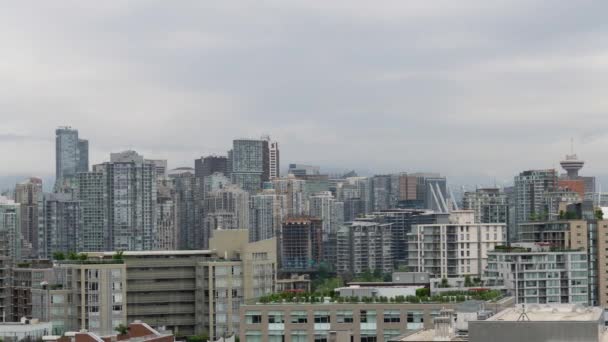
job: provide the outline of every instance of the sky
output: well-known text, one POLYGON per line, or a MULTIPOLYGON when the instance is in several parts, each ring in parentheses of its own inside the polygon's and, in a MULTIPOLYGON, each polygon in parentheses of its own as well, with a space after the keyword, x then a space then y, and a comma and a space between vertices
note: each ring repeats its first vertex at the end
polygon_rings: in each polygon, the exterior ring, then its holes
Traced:
POLYGON ((0 176, 27 175, 48 177, 54 174, 54 128, 63 125, 73 126, 90 142, 91 164, 107 161, 110 153, 132 148, 148 158, 168 158, 170 167, 193 165, 193 159, 212 153, 225 154, 234 138, 267 135, 280 142, 282 166, 295 162, 374 173, 405 171, 434 171, 470 183, 509 182, 520 170, 559 167, 559 162, 570 149, 572 138, 577 154, 587 162, 582 174, 608 174, 604 148, 608 142, 608 44, 608 1, 533 0, 333 1, 297 0, 239 1, 124 1, 24 1, 5 2, 0 13, 0 156, 0 176))

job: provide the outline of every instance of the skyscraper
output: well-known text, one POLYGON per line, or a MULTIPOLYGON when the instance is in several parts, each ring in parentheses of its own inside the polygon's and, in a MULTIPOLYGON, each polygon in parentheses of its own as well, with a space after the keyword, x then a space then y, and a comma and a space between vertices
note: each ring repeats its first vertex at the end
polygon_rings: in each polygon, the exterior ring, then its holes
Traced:
POLYGON ((300 216, 305 214, 307 210, 306 209, 305 180, 297 179, 292 175, 288 175, 287 178, 279 178, 272 181, 275 190, 277 194, 284 195, 286 198, 286 216, 300 216))
POLYGON ((557 172, 553 169, 547 169, 545 170, 531 170, 525 171, 516 176, 514 180, 513 200, 514 222, 510 222, 508 238, 511 242, 517 235, 517 224, 527 222, 538 217, 549 216, 548 213, 544 213, 545 196, 549 193, 557 190, 557 172))
POLYGON ((196 177, 202 179, 213 174, 214 173, 219 172, 229 177, 227 161, 228 163, 227 156, 221 156, 209 155, 211 156, 202 157, 195 160, 195 173, 196 177))
POLYGON ((356 275, 368 271, 378 270, 384 273, 389 273, 393 271, 393 259, 391 225, 392 224, 362 221, 355 221, 344 225, 337 231, 337 271, 341 274, 349 274, 356 275))
POLYGON ((269 149, 269 180, 275 179, 280 177, 280 163, 279 144, 275 141, 271 141, 269 137, 267 137, 269 149))
POLYGON ((76 177, 79 172, 84 172, 88 171, 89 159, 89 149, 87 140, 79 139, 78 131, 69 127, 59 127, 56 131, 56 178, 55 189, 59 190, 64 187, 70 185, 72 180, 76 177))
POLYGON ((202 193, 201 179, 196 176, 191 168, 180 168, 171 171, 169 177, 171 179, 174 189, 174 197, 176 213, 176 227, 178 239, 177 249, 199 249, 202 247, 203 233, 202 235, 203 211, 202 202, 203 198, 202 193))
POLYGON ((37 230, 39 233, 39 242, 38 253, 41 258, 53 258, 53 253, 60 252, 66 254, 69 252, 80 252, 85 251, 81 227, 81 212, 80 201, 73 199, 71 195, 59 193, 41 195, 40 205, 38 207, 39 227, 37 230))
POLYGON ((475 213, 475 223, 507 223, 508 217, 508 201, 506 193, 497 188, 482 188, 472 192, 465 192, 463 199, 463 209, 468 210, 473 210, 475 213))
POLYGON ((157 192, 156 187, 156 164, 145 159, 134 151, 126 151, 119 153, 111 153, 110 163, 105 163, 95 166, 95 171, 101 171, 107 174, 110 215, 109 221, 112 240, 114 250, 152 250, 156 244, 155 240, 157 233, 155 204, 157 192))
POLYGON ((21 233, 24 243, 23 256, 36 257, 38 249, 38 203, 42 194, 42 180, 38 178, 30 178, 17 184, 15 188, 15 201, 21 205, 20 219, 21 223, 21 233))
POLYGON ((230 185, 221 189, 208 193, 204 200, 204 210, 205 214, 203 236, 203 248, 207 248, 209 240, 213 235, 214 231, 220 229, 249 229, 249 194, 235 185, 230 185))
POLYGON ((244 190, 252 194, 259 192, 262 188, 262 184, 270 179, 270 171, 269 144, 268 140, 240 139, 233 141, 232 157, 231 164, 232 168, 231 172, 232 182, 238 185, 244 190))
POLYGON ((305 216, 287 217, 283 222, 278 241, 279 247, 279 258, 281 271, 285 273, 294 272, 308 272, 317 268, 324 259, 323 253, 322 228, 322 223, 321 219, 305 216))
POLYGON ((250 197, 250 212, 249 210, 250 220, 249 237, 251 242, 269 239, 275 237, 281 227, 282 220, 286 215, 286 196, 277 194, 274 189, 267 189, 260 193, 250 197))
POLYGON ((7 199, 6 197, 0 196, 0 257, 7 257, 11 262, 15 262, 21 259, 21 247, 22 243, 20 217, 20 205, 12 200, 7 199))
POLYGON ((158 234, 156 250, 173 250, 177 249, 179 238, 178 221, 177 217, 178 215, 176 195, 175 187, 172 180, 165 178, 159 178, 157 182, 157 196, 156 215, 158 234))

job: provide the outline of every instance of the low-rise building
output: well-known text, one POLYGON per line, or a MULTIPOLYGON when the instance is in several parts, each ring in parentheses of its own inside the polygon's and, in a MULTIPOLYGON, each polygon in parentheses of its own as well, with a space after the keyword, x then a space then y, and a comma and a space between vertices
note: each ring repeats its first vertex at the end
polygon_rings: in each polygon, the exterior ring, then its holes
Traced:
POLYGON ((41 322, 36 319, 29 319, 23 318, 22 320, 15 322, 6 322, 0 323, 0 339, 6 342, 31 341, 41 340, 43 336, 48 335, 52 332, 52 324, 49 322, 41 322))

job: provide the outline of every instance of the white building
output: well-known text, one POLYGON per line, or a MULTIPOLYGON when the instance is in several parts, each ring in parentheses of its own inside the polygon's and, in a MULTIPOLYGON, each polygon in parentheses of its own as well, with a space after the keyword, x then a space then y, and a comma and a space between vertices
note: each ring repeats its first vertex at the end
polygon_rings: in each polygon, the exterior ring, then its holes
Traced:
POLYGON ((253 242, 273 238, 281 228, 282 221, 286 214, 286 195, 277 195, 274 189, 266 189, 261 193, 251 196, 250 201, 250 217, 249 240, 253 242))
POLYGON ((471 276, 480 277, 487 264, 487 253, 499 245, 503 245, 506 240, 506 225, 502 223, 475 224, 473 211, 463 211, 451 211, 449 218, 449 222, 444 224, 425 224, 412 226, 412 232, 408 234, 409 266, 418 272, 429 272, 432 276, 442 278, 471 276))
POLYGON ((20 204, 8 199, 7 197, 0 196, 0 256, 8 257, 13 262, 18 261, 21 257, 21 251, 22 239, 20 219, 20 204))

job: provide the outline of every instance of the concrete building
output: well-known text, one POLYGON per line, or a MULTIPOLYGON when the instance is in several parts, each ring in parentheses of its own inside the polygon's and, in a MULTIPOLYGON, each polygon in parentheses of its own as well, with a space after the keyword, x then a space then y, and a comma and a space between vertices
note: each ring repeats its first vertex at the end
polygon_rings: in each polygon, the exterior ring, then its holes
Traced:
POLYGON ((212 155, 200 158, 195 160, 195 176, 201 180, 202 183, 203 178, 207 177, 215 173, 221 173, 228 176, 230 171, 228 167, 228 160, 226 156, 221 156, 212 155))
POLYGON ((210 339, 214 340, 221 337, 228 337, 238 333, 240 324, 239 315, 239 307, 247 302, 276 291, 276 271, 277 267, 276 252, 276 239, 271 239, 250 243, 248 241, 248 231, 244 230, 219 231, 211 238, 210 245, 211 249, 224 259, 216 258, 201 262, 197 274, 197 287, 202 288, 204 307, 202 312, 198 311, 199 317, 208 317, 209 321, 199 329, 208 331, 210 339))
POLYGON ((463 210, 473 210, 475 213, 475 223, 507 223, 508 219, 508 210, 509 208, 507 194, 497 188, 480 188, 473 192, 465 192, 463 199, 463 210))
POLYGON ((98 172, 86 172, 78 174, 77 198, 79 199, 81 208, 81 230, 82 250, 87 251, 98 251, 109 250, 112 245, 111 235, 109 221, 109 212, 110 204, 107 198, 107 178, 103 171, 98 172))
POLYGON ((291 174, 297 177, 302 176, 316 175, 320 175, 320 167, 318 166, 299 164, 289 164, 288 174, 291 174))
POLYGON ((24 250, 22 254, 25 256, 35 257, 38 250, 38 205, 40 198, 42 195, 42 179, 32 177, 17 184, 15 188, 15 202, 20 204, 21 208, 20 214, 21 232, 24 244, 24 250))
POLYGON ((10 262, 16 262, 22 258, 21 250, 22 244, 21 225, 20 221, 21 217, 20 210, 20 204, 6 198, 7 197, 0 196, 0 257, 7 257, 10 262))
POLYGON ((589 290, 587 262, 587 255, 585 251, 552 251, 548 248, 516 248, 497 250, 488 253, 487 270, 486 269, 487 284, 491 286, 505 286, 508 292, 516 298, 517 303, 528 304, 566 303, 589 304, 589 290))
POLYGON ((322 233, 322 221, 317 218, 300 216, 302 217, 289 217, 284 220, 282 226, 278 239, 279 253, 279 263, 281 272, 285 273, 308 272, 314 271, 324 259, 322 233))
POLYGON ((547 342, 555 341, 600 342, 608 340, 608 336, 604 324, 603 309, 598 307, 584 307, 576 305, 532 305, 518 306, 514 308, 508 308, 485 320, 469 321, 469 342, 484 342, 488 341, 501 342, 524 341, 547 342))
POLYGON ((252 194, 259 192, 262 188, 262 184, 270 179, 270 169, 269 144, 268 140, 242 139, 233 140, 233 147, 231 155, 231 174, 232 182, 240 187, 244 190, 252 194))
POLYGON ((393 270, 394 256, 392 248, 392 241, 391 224, 373 222, 357 221, 344 224, 339 230, 337 234, 337 271, 341 274, 349 274, 356 275, 368 271, 380 270, 384 273, 391 273, 393 270))
POLYGON ((157 178, 157 193, 156 216, 158 232, 156 242, 157 240, 156 250, 173 250, 177 249, 179 242, 179 238, 180 232, 178 226, 178 221, 177 217, 178 213, 175 188, 174 187, 174 183, 166 178, 157 178))
POLYGON ((439 315, 440 310, 454 307, 453 303, 435 304, 366 304, 362 303, 354 304, 322 303, 310 304, 286 303, 284 304, 266 304, 246 305, 241 307, 240 314, 241 327, 240 336, 240 341, 330 341, 333 337, 337 341, 362 341, 366 342, 379 341, 386 341, 410 331, 432 328, 433 324, 433 318, 439 315))
POLYGON ((155 174, 157 178, 162 178, 160 179, 167 177, 168 170, 167 161, 168 160, 156 159, 148 159, 147 161, 153 164, 155 169, 155 174))
MULTIPOLYGON (((125 251, 122 256, 126 271, 126 287, 127 321, 141 320, 156 328, 163 327, 171 331, 177 336, 187 336, 197 334, 203 331, 196 328, 199 324, 204 324, 204 318, 198 312, 204 315, 205 311, 196 309, 203 306, 203 296, 202 289, 197 286, 197 268, 200 263, 216 256, 214 252, 206 250, 194 250, 190 251, 125 251)), ((104 261, 111 261, 116 252, 102 252, 100 253, 88 253, 90 259, 100 258, 104 261)))
POLYGON ((73 199, 73 196, 63 193, 46 193, 41 196, 37 213, 39 227, 35 230, 39 234, 38 241, 38 255, 42 258, 52 258, 54 253, 59 252, 65 253, 82 251, 88 246, 84 244, 83 230, 81 230, 82 224, 82 214, 81 201, 73 199))
POLYGON ((315 194, 309 198, 309 215, 315 217, 320 218, 323 222, 323 235, 324 241, 329 240, 331 234, 335 234, 339 228, 343 223, 344 216, 343 207, 343 203, 336 201, 332 194, 327 191, 315 194))
POLYGON ((203 247, 207 247, 209 239, 211 238, 216 230, 225 229, 249 229, 250 222, 249 209, 249 193, 243 190, 236 185, 230 185, 221 189, 208 193, 204 200, 204 214, 205 212, 203 247))
POLYGON ((280 159, 279 146, 278 142, 270 140, 270 137, 264 137, 268 141, 269 155, 268 153, 269 162, 268 160, 269 168, 269 179, 271 180, 275 179, 280 178, 280 159))
MULTIPOLYGON (((195 176, 191 169, 183 169, 179 170, 173 170, 168 177, 172 181, 175 192, 174 198, 176 210, 177 245, 173 249, 198 249, 203 247, 204 234, 203 233, 203 196, 201 179, 195 176)), ((203 181, 208 179, 210 177, 205 177, 203 181)))
POLYGON ((11 268, 12 262, 8 257, 0 255, 0 313, 5 317, 9 317, 12 313, 12 308, 13 308, 11 296, 12 295, 11 288, 11 268))
POLYGON ((44 282, 49 283, 53 278, 53 264, 48 260, 30 260, 17 263, 10 271, 11 293, 12 308, 10 317, 5 315, 5 320, 11 322, 18 322, 24 317, 33 318, 32 303, 32 288, 38 286, 44 282))
POLYGON ((376 175, 372 177, 373 204, 372 208, 374 211, 378 211, 390 209, 395 207, 396 202, 392 201, 393 198, 392 193, 392 181, 391 175, 376 175))
POLYGON ((88 172, 89 158, 89 148, 87 140, 79 139, 78 131, 69 127, 60 127, 55 130, 56 136, 56 176, 55 191, 62 191, 62 189, 73 187, 72 183, 79 172, 88 172))
POLYGON ((127 322, 126 317, 126 291, 127 285, 125 264, 120 260, 90 260, 82 261, 63 261, 53 267, 54 281, 47 284, 32 284, 37 286, 32 289, 32 316, 41 320, 53 322, 53 334, 60 335, 67 331, 71 331, 83 329, 103 335, 112 333, 116 327, 127 322))
POLYGON ((487 253, 499 245, 503 245, 506 241, 506 225, 501 223, 487 224, 474 223, 473 211, 453 211, 450 215, 448 224, 424 224, 412 226, 412 231, 408 236, 409 267, 419 272, 429 272, 432 276, 442 278, 472 276, 480 277, 487 264, 487 253))
POLYGON ((220 190, 232 184, 229 178, 222 173, 217 172, 205 177, 203 183, 203 199, 211 192, 220 190))
POLYGON ((514 220, 510 224, 508 238, 512 242, 517 235, 517 224, 530 221, 544 214, 544 206, 546 193, 557 191, 557 172, 553 169, 535 170, 524 171, 514 178, 513 203, 514 220))
POLYGON ((301 179, 296 179, 294 175, 290 174, 285 178, 280 178, 272 180, 273 187, 277 194, 285 196, 286 200, 286 216, 302 216, 307 212, 306 203, 307 203, 306 199, 305 186, 306 181, 301 179))
POLYGON ((249 215, 250 219, 249 230, 249 240, 253 242, 272 238, 276 236, 281 228, 282 221, 286 214, 287 201, 286 196, 277 194, 274 189, 268 189, 250 197, 250 204, 249 215))

